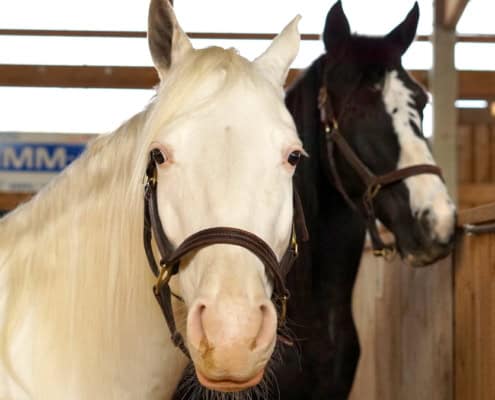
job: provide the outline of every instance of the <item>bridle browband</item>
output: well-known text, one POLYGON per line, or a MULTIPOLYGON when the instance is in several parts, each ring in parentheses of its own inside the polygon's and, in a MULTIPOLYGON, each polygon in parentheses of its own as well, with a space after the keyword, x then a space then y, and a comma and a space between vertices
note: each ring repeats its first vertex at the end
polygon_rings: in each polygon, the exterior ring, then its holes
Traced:
MULTIPOLYGON (((388 259, 392 258, 396 252, 395 246, 391 244, 385 244, 381 238, 376 225, 376 218, 373 201, 382 188, 410 177, 422 174, 436 174, 443 180, 441 169, 437 165, 425 164, 419 164, 399 169, 380 175, 376 175, 361 161, 340 131, 338 122, 340 118, 335 115, 326 87, 322 86, 319 91, 318 106, 320 113, 320 118, 324 131, 325 146, 322 146, 325 158, 328 162, 327 168, 336 188, 350 207, 354 210, 363 214, 366 221, 372 244, 374 256, 382 256, 388 259), (335 164, 335 146, 343 157, 357 174, 365 187, 361 200, 362 208, 352 199, 345 189, 335 164)), ((349 101, 351 93, 347 98, 349 101)))
POLYGON ((261 260, 273 283, 272 300, 279 314, 279 329, 278 336, 281 343, 292 344, 291 340, 280 334, 280 329, 285 323, 287 304, 290 294, 285 285, 285 278, 292 267, 298 255, 298 236, 305 242, 308 238, 308 233, 306 228, 302 206, 298 194, 294 188, 294 214, 292 232, 289 244, 280 262, 268 244, 260 238, 252 233, 241 229, 229 227, 217 227, 205 229, 188 236, 176 249, 166 235, 159 216, 157 198, 157 162, 157 152, 152 149, 146 171, 144 197, 144 229, 143 234, 144 246, 149 265, 157 280, 153 288, 153 292, 160 306, 171 334, 171 341, 190 359, 190 355, 181 334, 177 329, 172 306, 172 295, 180 301, 184 301, 181 297, 173 293, 169 285, 171 277, 179 272, 180 264, 183 257, 193 252, 214 244, 226 244, 240 246, 248 250, 254 254, 261 260), (154 237, 161 260, 156 262, 152 246, 152 237, 154 237))

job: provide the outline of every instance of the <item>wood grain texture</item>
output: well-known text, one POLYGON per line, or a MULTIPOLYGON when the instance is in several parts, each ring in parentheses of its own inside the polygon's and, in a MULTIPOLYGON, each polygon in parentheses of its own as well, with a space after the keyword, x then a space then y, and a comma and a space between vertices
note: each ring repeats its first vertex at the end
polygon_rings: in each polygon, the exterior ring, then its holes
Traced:
POLYGON ((455 384, 456 399, 463 400, 491 400, 495 398, 495 232, 477 235, 464 235, 460 237, 456 248, 455 281, 455 384))
POLYGON ((464 183, 459 186, 459 194, 458 199, 461 209, 476 207, 483 205, 489 204, 495 202, 495 181, 490 183, 464 183))
POLYGON ((490 132, 490 150, 489 148, 490 168, 491 182, 495 183, 495 118, 492 117, 492 123, 488 125, 488 128, 490 132))
POLYGON ((7 211, 14 209, 17 205, 30 199, 34 195, 31 193, 8 193, 0 192, 0 210, 7 211))
POLYGON ((473 143, 474 147, 473 151, 474 163, 474 168, 473 181, 479 183, 486 183, 491 181, 491 152, 490 154, 491 147, 490 143, 491 135, 490 128, 485 124, 479 124, 474 127, 474 132, 473 143))
POLYGON ((362 354, 350 400, 415 400, 420 399, 453 400, 453 350, 452 276, 451 259, 448 258, 430 267, 419 269, 414 269, 397 259, 390 263, 373 257, 370 251, 365 251, 354 291, 354 314, 360 338, 362 354))
POLYGON ((458 132, 458 140, 457 144, 458 154, 458 179, 460 184, 473 182, 473 140, 472 129, 470 125, 463 124, 459 125, 458 132))

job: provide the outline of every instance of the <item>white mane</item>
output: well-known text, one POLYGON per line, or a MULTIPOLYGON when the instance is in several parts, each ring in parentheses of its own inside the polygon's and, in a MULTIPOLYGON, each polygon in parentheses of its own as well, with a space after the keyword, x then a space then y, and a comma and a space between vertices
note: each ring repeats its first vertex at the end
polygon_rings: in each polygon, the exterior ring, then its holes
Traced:
POLYGON ((0 221, 0 398, 8 398, 8 387, 23 387, 28 392, 36 392, 36 398, 57 399, 61 389, 49 389, 43 382, 64 382, 66 399, 114 398, 143 398, 143 387, 148 384, 147 394, 163 391, 160 376, 146 376, 150 363, 156 372, 168 367, 163 361, 173 356, 177 363, 184 363, 184 357, 174 349, 172 355, 163 353, 161 349, 169 334, 151 291, 153 277, 148 268, 142 244, 143 204, 142 180, 148 155, 149 146, 158 130, 177 118, 187 117, 188 112, 207 102, 241 75, 243 80, 256 79, 246 66, 248 62, 230 50, 211 48, 195 52, 180 66, 170 71, 170 76, 159 90, 157 97, 146 110, 136 115, 114 132, 94 140, 83 155, 39 194, 0 221), (201 99, 191 95, 212 73, 220 78, 208 97, 201 99), (108 382, 123 381, 121 386, 127 390, 121 393, 107 392, 108 382), (73 376, 68 380, 61 372, 75 369, 87 371, 85 376, 73 376), (30 346, 29 358, 20 350, 30 346))

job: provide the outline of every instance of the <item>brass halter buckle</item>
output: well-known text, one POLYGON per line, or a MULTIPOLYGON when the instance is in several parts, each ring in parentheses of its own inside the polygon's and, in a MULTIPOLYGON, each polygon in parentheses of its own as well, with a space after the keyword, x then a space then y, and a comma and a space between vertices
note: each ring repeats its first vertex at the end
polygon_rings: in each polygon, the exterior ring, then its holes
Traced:
POLYGON ((173 274, 172 273, 172 266, 169 266, 162 262, 160 262, 160 266, 161 266, 160 270, 155 287, 157 291, 160 291, 161 289, 164 285, 168 285, 171 278, 173 274))
POLYGON ((370 202, 376 197, 380 190, 381 190, 382 186, 381 184, 373 184, 369 186, 368 187, 364 196, 366 201, 370 202))
POLYGON ((291 242, 291 248, 293 252, 296 257, 298 256, 298 245, 296 231, 294 223, 292 227, 291 242))
POLYGON ((287 302, 289 298, 289 295, 287 294, 284 295, 280 297, 280 302, 281 306, 279 318, 279 325, 284 325, 287 313, 287 302))
POLYGON ((391 247, 385 247, 381 249, 377 249, 373 250, 373 255, 376 257, 383 257, 386 261, 391 262, 395 257, 397 253, 395 246, 391 247))

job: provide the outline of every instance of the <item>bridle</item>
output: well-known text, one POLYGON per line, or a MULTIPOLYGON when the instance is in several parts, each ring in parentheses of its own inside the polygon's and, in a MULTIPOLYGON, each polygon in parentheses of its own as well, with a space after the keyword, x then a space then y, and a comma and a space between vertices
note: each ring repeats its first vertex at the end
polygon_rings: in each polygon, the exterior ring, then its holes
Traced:
POLYGON ((181 297, 173 293, 169 284, 171 277, 178 273, 183 257, 205 247, 217 244, 229 244, 243 247, 257 256, 262 262, 273 284, 272 300, 279 314, 278 337, 282 343, 291 344, 291 341, 280 333, 280 329, 285 323, 287 304, 290 294, 285 285, 285 278, 292 267, 298 255, 298 236, 304 241, 308 240, 308 233, 306 228, 302 206, 298 194, 294 188, 294 213, 291 237, 287 248, 279 263, 275 254, 268 244, 256 235, 241 229, 230 227, 217 227, 201 230, 189 236, 176 248, 167 237, 159 216, 157 198, 157 164, 160 164, 160 151, 156 149, 151 151, 146 171, 144 197, 144 229, 143 234, 144 246, 149 265, 157 280, 153 288, 153 292, 160 306, 171 334, 171 341, 190 359, 190 355, 181 334, 177 329, 172 306, 172 295, 180 301, 184 301, 181 297), (156 262, 152 246, 152 237, 154 237, 161 259, 156 262))
MULTIPOLYGON (((327 88, 323 85, 320 89, 318 99, 318 106, 320 113, 320 119, 323 127, 325 143, 322 147, 324 159, 329 161, 326 168, 337 189, 351 208, 356 211, 361 213, 365 219, 372 243, 374 256, 382 256, 390 260, 396 253, 396 247, 391 244, 385 244, 381 238, 377 228, 373 201, 380 191, 385 187, 416 175, 425 174, 436 174, 443 180, 441 169, 437 165, 419 164, 399 169, 380 175, 376 175, 361 161, 340 131, 339 125, 342 115, 336 117, 328 93, 327 88), (362 207, 352 199, 345 189, 335 163, 335 152, 336 148, 350 166, 357 174, 365 187, 361 200, 362 207)), ((349 101, 352 94, 352 90, 346 100, 349 101)), ((345 110, 345 104, 341 110, 345 110)))

